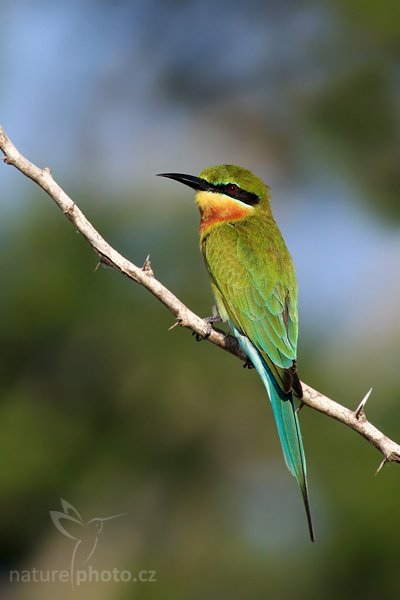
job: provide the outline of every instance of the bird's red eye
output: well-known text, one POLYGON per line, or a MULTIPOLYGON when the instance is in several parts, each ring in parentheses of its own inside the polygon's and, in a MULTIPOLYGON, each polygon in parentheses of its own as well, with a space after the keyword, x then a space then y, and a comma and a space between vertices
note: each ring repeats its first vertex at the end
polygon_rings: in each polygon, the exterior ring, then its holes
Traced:
POLYGON ((232 194, 236 194, 238 190, 238 186, 235 184, 228 184, 227 189, 228 193, 232 194))

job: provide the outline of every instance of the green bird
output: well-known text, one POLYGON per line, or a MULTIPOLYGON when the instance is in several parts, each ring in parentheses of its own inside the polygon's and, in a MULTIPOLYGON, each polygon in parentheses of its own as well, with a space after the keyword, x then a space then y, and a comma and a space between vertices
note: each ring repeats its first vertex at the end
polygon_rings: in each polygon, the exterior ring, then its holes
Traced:
POLYGON ((267 391, 271 403, 286 464, 289 470, 297 480, 303 497, 311 540, 315 541, 309 502, 306 472, 306 463, 294 397, 302 399, 302 388, 296 370, 298 327, 298 312, 297 308, 298 292, 297 281, 292 259, 272 214, 269 189, 263 181, 244 168, 234 165, 220 165, 207 168, 200 173, 199 177, 177 173, 166 173, 161 175, 178 181, 196 190, 195 200, 200 210, 200 246, 211 281, 220 319, 228 322, 240 345, 257 371, 267 391))

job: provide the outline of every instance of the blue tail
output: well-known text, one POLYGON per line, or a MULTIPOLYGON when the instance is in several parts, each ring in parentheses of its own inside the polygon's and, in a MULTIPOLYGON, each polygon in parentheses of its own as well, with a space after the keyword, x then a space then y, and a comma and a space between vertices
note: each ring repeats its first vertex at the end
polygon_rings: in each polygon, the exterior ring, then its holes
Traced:
POLYGON ((286 464, 289 470, 297 480, 301 490, 305 508, 311 541, 315 541, 309 502, 306 473, 306 464, 298 418, 292 392, 288 394, 282 391, 277 382, 267 363, 252 343, 249 338, 239 333, 236 328, 232 325, 236 337, 241 347, 249 357, 261 378, 266 389, 271 403, 286 464))

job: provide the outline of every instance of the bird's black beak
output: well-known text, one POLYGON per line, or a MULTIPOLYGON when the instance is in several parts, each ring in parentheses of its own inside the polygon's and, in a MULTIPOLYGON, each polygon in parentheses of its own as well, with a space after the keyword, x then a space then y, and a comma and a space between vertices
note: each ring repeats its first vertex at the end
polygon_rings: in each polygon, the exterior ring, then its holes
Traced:
POLYGON ((174 173, 163 173, 157 175, 173 179, 186 185, 198 191, 205 191, 210 190, 211 186, 206 180, 198 177, 184 174, 174 173))

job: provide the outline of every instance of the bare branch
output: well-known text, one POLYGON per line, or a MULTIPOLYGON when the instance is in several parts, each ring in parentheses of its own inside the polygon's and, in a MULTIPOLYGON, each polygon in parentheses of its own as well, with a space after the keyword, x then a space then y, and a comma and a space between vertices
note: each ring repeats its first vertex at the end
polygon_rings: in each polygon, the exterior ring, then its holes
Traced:
MULTIPOLYGON (((4 155, 4 162, 13 166, 40 186, 53 200, 100 257, 100 263, 105 263, 146 288, 175 316, 176 322, 171 328, 177 325, 190 329, 199 336, 245 361, 247 357, 239 347, 236 338, 214 328, 209 332, 209 324, 190 310, 173 294, 154 277, 149 256, 142 267, 138 267, 121 255, 104 240, 78 207, 54 180, 49 168, 40 169, 20 154, 0 126, 0 149, 4 155)), ((302 382, 304 394, 301 402, 318 411, 341 422, 358 433, 381 452, 384 457, 378 471, 387 462, 400 462, 400 446, 386 436, 367 420, 364 410, 365 404, 368 399, 370 392, 366 395, 355 412, 343 406, 302 382)))

